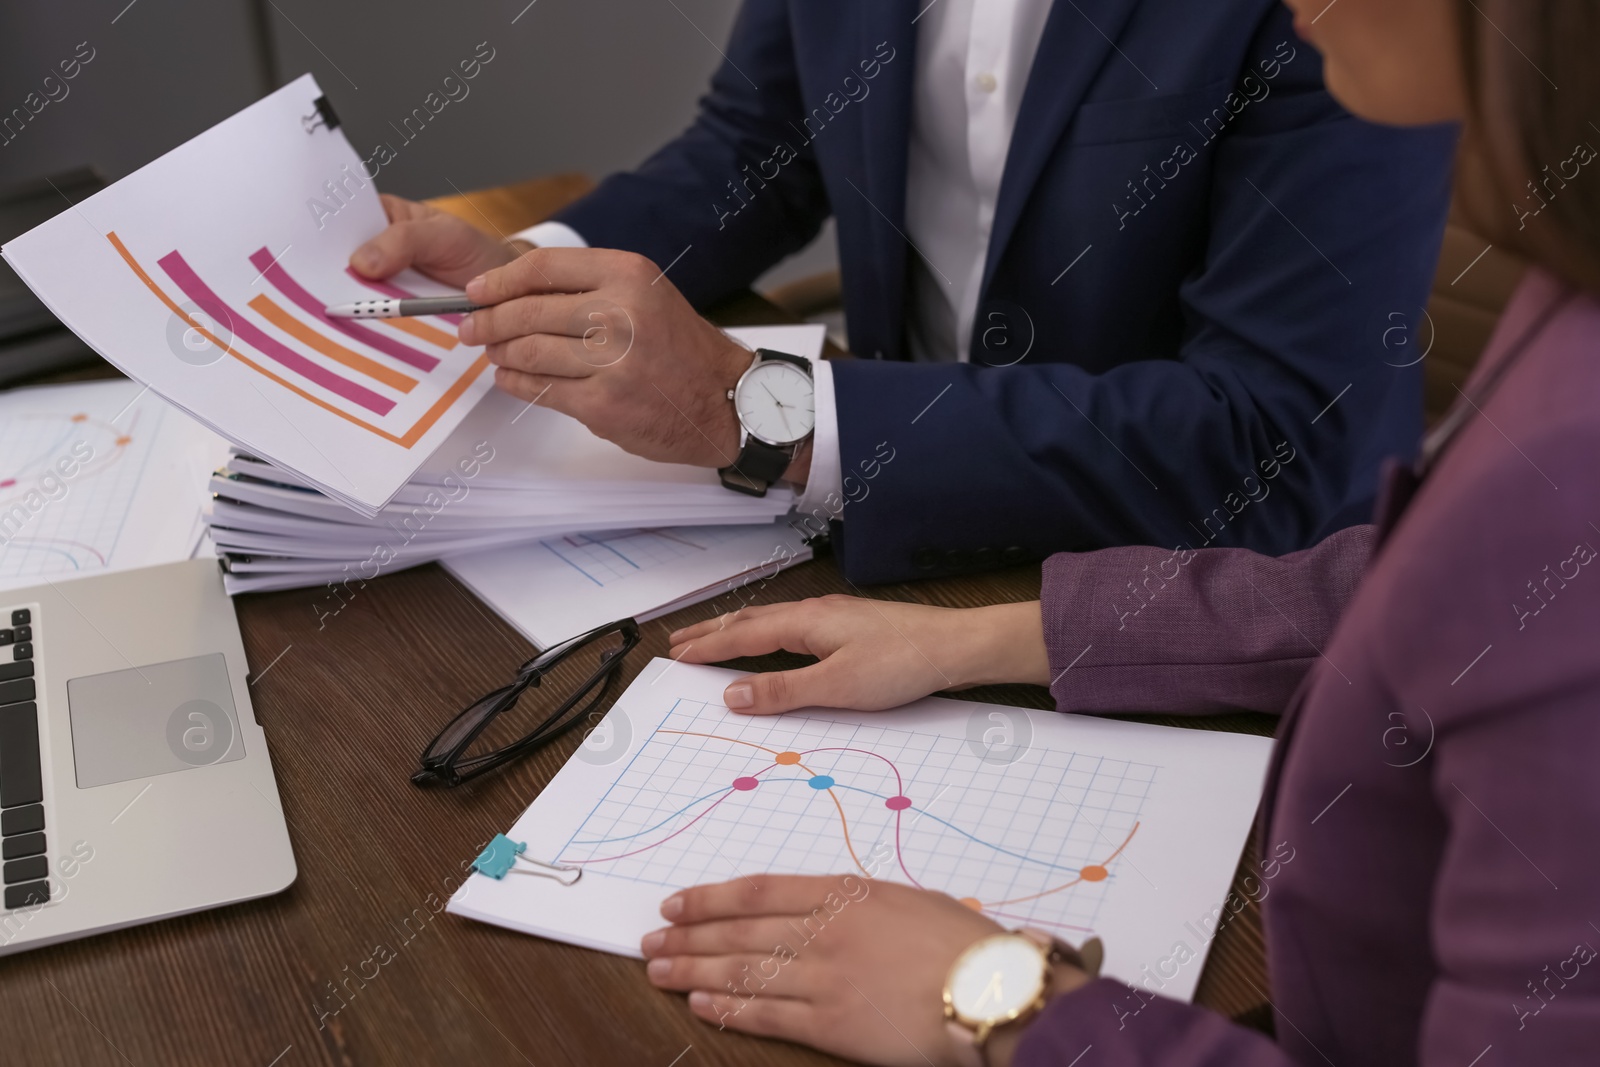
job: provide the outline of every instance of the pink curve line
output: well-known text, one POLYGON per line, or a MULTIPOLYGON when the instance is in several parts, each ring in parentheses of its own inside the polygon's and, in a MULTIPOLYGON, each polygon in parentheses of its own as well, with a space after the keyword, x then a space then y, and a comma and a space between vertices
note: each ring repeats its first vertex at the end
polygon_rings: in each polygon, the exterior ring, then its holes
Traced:
POLYGON ((682 827, 660 840, 632 851, 615 856, 582 860, 565 860, 564 862, 576 865, 583 864, 606 862, 629 857, 656 847, 683 833, 736 791, 731 788, 682 827))
MULTIPOLYGON (((682 827, 660 840, 618 856, 564 861, 576 865, 605 862, 626 858, 657 847, 684 832, 738 790, 731 788, 682 827)), ((800 756, 819 751, 850 751, 873 756, 887 763, 897 775, 897 795, 903 795, 903 781, 895 763, 880 753, 848 746, 824 746, 796 752, 800 756)), ((909 870, 906 864, 900 838, 902 811, 896 809, 896 857, 902 871, 916 888, 926 888, 909 870)), ((771 753, 776 750, 749 741, 712 734, 663 729, 656 732, 705 737, 751 746, 771 753)), ((1082 883, 1081 872, 1079 877, 1063 884, 1030 896, 995 902, 1002 906, 1041 898, 1082 883)), ((1090 928, 998 912, 986 906, 981 909, 991 914, 1065 928, 1093 932, 1090 928)), ((1123 843, 1097 866, 1104 867, 1124 851, 1141 824, 1136 821, 1123 843)), ((846 844, 854 858, 854 851, 851 845, 847 819, 837 798, 829 788, 839 812, 846 844)), ((781 765, 774 763, 755 772, 751 777, 758 777, 781 765)), ((811 773, 802 762, 797 765, 811 773)))
POLYGON ((425 372, 430 372, 439 365, 439 360, 409 347, 349 320, 332 318, 325 314, 325 305, 297 282, 276 262, 268 249, 263 247, 250 255, 249 259, 284 296, 318 321, 393 358, 425 372))
MULTIPOLYGON (((409 299, 416 298, 416 294, 384 281, 365 278, 347 266, 346 273, 359 283, 367 287, 394 299, 409 299)), ((460 314, 449 313, 432 316, 449 322, 458 326, 464 317, 460 314)))
POLYGON ((343 398, 381 416, 389 413, 396 406, 393 401, 330 371, 277 341, 241 315, 234 312, 202 281, 177 251, 172 251, 157 261, 183 292, 217 322, 226 326, 232 333, 274 361, 343 398))

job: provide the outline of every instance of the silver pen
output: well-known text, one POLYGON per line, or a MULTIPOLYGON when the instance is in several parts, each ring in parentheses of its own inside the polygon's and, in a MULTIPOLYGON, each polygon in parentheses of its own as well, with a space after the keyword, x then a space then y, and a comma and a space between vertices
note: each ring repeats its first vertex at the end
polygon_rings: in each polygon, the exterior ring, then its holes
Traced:
POLYGON ((468 313, 480 309, 481 305, 476 305, 464 295, 454 296, 417 298, 380 298, 328 306, 324 309, 327 316, 338 318, 387 318, 468 313))

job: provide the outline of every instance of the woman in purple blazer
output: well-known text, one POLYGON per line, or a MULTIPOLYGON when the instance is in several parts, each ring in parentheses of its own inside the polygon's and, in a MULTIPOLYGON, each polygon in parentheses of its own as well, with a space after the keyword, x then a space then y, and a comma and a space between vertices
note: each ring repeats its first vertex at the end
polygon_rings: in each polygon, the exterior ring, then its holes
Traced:
MULTIPOLYGON (((1347 530, 1312 549, 1277 560, 1229 549, 1115 549, 1048 560, 1041 602, 960 611, 842 598, 754 608, 673 635, 676 655, 701 662, 787 649, 821 657, 813 667, 740 679, 726 690, 727 705, 758 714, 816 704, 878 710, 948 687, 1010 680, 1049 684, 1061 710, 1205 712, 1240 707, 1284 713, 1261 816, 1264 856, 1282 841, 1295 850, 1263 902, 1277 1040, 1202 1009, 1087 975, 1070 953, 1055 960, 1044 1008, 996 1031, 979 1053, 947 1036, 940 991, 957 955, 998 926, 945 896, 884 883, 752 1000, 737 1002, 725 992, 747 962, 770 954, 787 918, 808 914, 832 880, 776 876, 684 891, 662 905, 670 925, 642 943, 653 982, 690 993, 689 1007, 703 1019, 881 1064, 1423 1064, 1459 1067, 1600 1062, 1600 535, 1600 165, 1600 4, 1593 0, 1292 0, 1300 32, 1325 52, 1329 88, 1355 113, 1390 124, 1466 121, 1458 194, 1478 229, 1534 261, 1471 381, 1413 466, 1392 466, 1376 525, 1347 530)), ((1317 445, 1315 427, 1285 428, 1290 447, 1240 480, 1265 509, 1273 466, 1317 445)))

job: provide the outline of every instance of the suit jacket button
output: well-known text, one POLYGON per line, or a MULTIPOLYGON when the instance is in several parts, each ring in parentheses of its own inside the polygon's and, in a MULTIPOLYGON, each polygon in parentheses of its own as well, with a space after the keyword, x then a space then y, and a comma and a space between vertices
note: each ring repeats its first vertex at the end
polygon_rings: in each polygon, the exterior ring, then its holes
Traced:
POLYGON ((974 551, 972 561, 975 569, 983 570, 992 569, 997 565, 999 555, 994 548, 985 546, 974 551))
POLYGON ((1013 565, 1025 562, 1030 554, 1023 548, 1015 545, 1006 547, 1001 553, 1001 560, 1003 564, 1013 565))
POLYGON ((911 557, 913 565, 916 569, 925 571, 935 569, 939 563, 939 554, 934 548, 923 548, 915 551, 911 557))
POLYGON ((944 561, 947 568, 953 571, 961 571, 970 569, 972 561, 972 554, 966 549, 951 549, 945 553, 944 561))

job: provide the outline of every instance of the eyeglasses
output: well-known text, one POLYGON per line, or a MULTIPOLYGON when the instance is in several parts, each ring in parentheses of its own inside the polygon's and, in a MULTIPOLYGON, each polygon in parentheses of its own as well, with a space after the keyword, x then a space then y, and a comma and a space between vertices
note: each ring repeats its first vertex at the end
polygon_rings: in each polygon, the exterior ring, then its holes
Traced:
POLYGON ((624 656, 641 640, 637 624, 632 618, 607 624, 547 649, 519 666, 515 682, 478 698, 441 730, 421 756, 421 769, 412 775, 413 783, 454 786, 520 757, 571 730, 605 700, 618 679, 624 656), (581 672, 587 667, 587 677, 551 712, 543 717, 525 708, 518 709, 519 699, 527 689, 538 687, 555 668, 569 661, 581 672))

